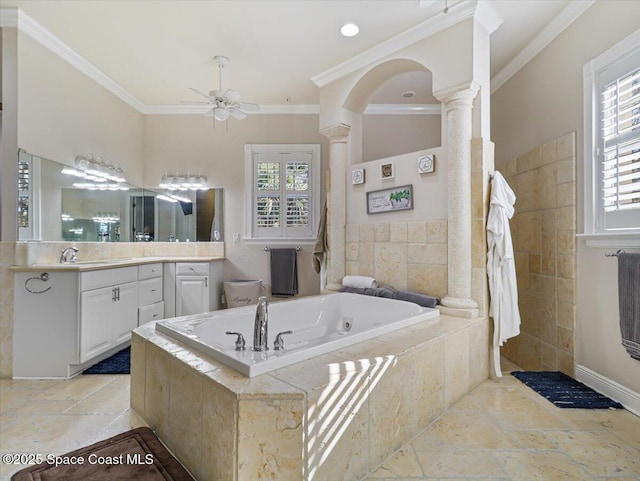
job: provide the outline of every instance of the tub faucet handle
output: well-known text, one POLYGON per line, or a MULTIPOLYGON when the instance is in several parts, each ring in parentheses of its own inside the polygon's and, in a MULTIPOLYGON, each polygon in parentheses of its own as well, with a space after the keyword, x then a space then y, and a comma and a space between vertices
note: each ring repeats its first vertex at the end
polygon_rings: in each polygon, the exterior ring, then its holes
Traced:
POLYGON ((226 331, 227 336, 228 335, 236 335, 237 337, 235 344, 235 350, 237 351, 241 351, 245 350, 245 341, 242 333, 230 331, 226 331))
POLYGON ((293 330, 283 331, 277 334, 276 338, 274 342, 274 350, 282 350, 284 347, 284 342, 282 338, 283 334, 284 335, 294 334, 293 333, 293 330))

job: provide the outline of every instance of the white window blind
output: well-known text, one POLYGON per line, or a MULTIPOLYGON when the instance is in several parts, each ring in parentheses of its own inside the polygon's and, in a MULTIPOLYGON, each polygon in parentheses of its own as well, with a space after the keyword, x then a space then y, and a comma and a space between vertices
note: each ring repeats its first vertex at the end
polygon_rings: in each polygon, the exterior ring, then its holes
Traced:
POLYGON ((598 228, 600 232, 615 231, 640 227, 640 55, 638 52, 603 70, 598 77, 598 148, 597 152, 598 208, 598 228))
POLYGON ((252 172, 251 189, 253 191, 250 224, 247 222, 247 238, 276 239, 313 239, 317 227, 319 207, 319 173, 319 146, 309 146, 308 150, 281 145, 279 150, 274 146, 250 146, 246 147, 251 160, 249 166, 252 172))

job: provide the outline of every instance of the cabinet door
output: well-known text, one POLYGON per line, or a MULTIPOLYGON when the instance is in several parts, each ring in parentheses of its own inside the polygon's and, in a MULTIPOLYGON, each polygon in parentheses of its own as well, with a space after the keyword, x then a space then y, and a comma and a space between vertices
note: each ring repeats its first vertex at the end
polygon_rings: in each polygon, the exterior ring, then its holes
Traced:
POLYGON ((115 310, 111 322, 113 330, 112 331, 114 338, 114 346, 129 339, 131 335, 131 331, 137 327, 138 291, 137 281, 131 283, 123 284, 116 287, 117 291, 117 299, 114 304, 115 310))
POLYGON ((112 319, 113 305, 115 304, 116 294, 114 286, 81 292, 81 306, 80 347, 80 361, 81 363, 107 350, 113 346, 113 339, 111 325, 112 319))
POLYGON ((176 276, 176 316, 182 316, 206 312, 210 312, 209 303, 209 287, 208 276, 176 276))

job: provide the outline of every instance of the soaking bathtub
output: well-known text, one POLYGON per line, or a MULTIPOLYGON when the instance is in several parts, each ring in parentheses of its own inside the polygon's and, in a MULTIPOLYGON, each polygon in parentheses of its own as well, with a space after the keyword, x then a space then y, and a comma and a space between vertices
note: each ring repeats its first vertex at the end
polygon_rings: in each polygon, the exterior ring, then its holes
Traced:
POLYGON ((209 356, 249 377, 253 377, 399 329, 424 321, 437 322, 439 318, 439 310, 404 301, 345 293, 338 293, 270 303, 268 309, 269 350, 259 352, 252 350, 256 306, 241 307, 156 322, 156 330, 182 342, 194 349, 209 356), (226 335, 227 330, 241 333, 246 341, 246 350, 236 351, 236 335, 226 335), (283 336, 284 346, 281 350, 274 350, 273 343, 278 333, 289 330, 294 332, 283 336))

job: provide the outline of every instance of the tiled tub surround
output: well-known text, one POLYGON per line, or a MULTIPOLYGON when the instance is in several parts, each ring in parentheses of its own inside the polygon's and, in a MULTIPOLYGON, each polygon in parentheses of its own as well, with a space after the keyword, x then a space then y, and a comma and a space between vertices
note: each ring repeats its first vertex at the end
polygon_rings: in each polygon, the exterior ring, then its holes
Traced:
POLYGON ((502 171, 516 194, 515 214, 511 222, 511 227, 514 247, 520 311, 522 320, 520 335, 508 341, 502 349, 502 354, 526 370, 560 370, 575 378, 576 270, 576 196, 575 173, 576 166, 575 133, 574 132, 537 147, 509 162, 502 171))
POLYGON ((11 378, 13 373, 13 336, 14 288, 13 273, 9 267, 16 265, 21 266, 35 264, 58 263, 61 249, 72 245, 79 248, 78 258, 80 261, 143 257, 224 257, 224 242, 175 243, 159 242, 133 243, 108 243, 86 242, 79 243, 67 242, 23 242, 1 241, 0 246, 0 378, 11 378))
POLYGON ((134 331, 132 341, 131 406, 157 433, 160 438, 199 480, 222 479, 232 481, 276 480, 281 481, 356 480, 375 470, 385 458, 410 440, 470 390, 488 378, 489 323, 487 319, 461 319, 443 315, 438 324, 423 323, 249 379, 206 356, 193 353, 184 344, 157 333, 152 322, 134 331))

